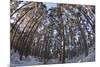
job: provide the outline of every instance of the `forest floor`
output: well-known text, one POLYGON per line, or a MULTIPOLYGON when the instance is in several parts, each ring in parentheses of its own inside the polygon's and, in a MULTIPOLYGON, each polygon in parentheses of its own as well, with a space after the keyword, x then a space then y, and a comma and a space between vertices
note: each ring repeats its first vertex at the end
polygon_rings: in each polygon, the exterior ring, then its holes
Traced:
MULTIPOLYGON (((25 66, 38 65, 43 65, 43 62, 40 62, 39 59, 32 56, 28 56, 26 59, 24 56, 22 60, 19 59, 19 55, 17 51, 16 54, 12 49, 11 51, 11 55, 10 60, 11 58, 10 62, 10 66, 12 67, 21 66, 25 66)), ((90 62, 95 61, 95 49, 94 51, 93 47, 89 49, 89 53, 87 57, 83 56, 85 55, 83 54, 78 57, 74 57, 74 58, 70 60, 66 58, 65 61, 67 63, 75 63, 86 62, 90 62)), ((58 59, 51 59, 46 63, 49 64, 55 64, 60 63, 58 59)))

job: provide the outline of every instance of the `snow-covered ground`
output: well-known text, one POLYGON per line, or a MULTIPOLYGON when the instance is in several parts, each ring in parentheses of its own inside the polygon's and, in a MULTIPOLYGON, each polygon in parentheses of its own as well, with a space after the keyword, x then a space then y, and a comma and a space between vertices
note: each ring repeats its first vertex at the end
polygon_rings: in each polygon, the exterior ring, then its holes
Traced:
POLYGON ((78 57, 74 57, 73 59, 69 60, 66 58, 65 61, 66 59, 66 63, 73 63, 86 62, 91 62, 95 61, 95 51, 93 47, 91 48, 89 48, 89 53, 87 57, 86 58, 84 54, 83 54, 78 57))
MULTIPOLYGON (((21 60, 19 59, 19 55, 17 51, 15 54, 13 50, 11 50, 11 59, 10 57, 11 60, 10 65, 11 67, 22 66, 26 66, 30 65, 28 66, 33 65, 39 65, 44 63, 42 62, 40 62, 39 59, 36 58, 32 56, 28 56, 26 59, 23 55, 23 59, 21 60)), ((95 61, 95 50, 92 48, 89 49, 89 54, 86 58, 84 55, 80 55, 79 57, 74 57, 74 58, 70 60, 66 58, 65 61, 67 63, 75 63, 84 62, 88 62, 95 61)), ((58 59, 51 59, 46 63, 49 64, 54 64, 61 63, 61 61, 60 63, 58 59)))
POLYGON ((43 62, 39 62, 39 60, 38 59, 31 56, 29 56, 26 58, 23 56, 22 60, 19 59, 19 55, 18 52, 14 53, 12 49, 11 54, 12 54, 10 60, 11 58, 11 63, 10 61, 11 64, 10 65, 11 67, 22 66, 34 65, 39 64, 43 64, 43 62))
POLYGON ((90 62, 95 61, 95 52, 94 48, 90 48, 89 50, 89 54, 86 58, 85 56, 79 61, 82 62, 90 62))

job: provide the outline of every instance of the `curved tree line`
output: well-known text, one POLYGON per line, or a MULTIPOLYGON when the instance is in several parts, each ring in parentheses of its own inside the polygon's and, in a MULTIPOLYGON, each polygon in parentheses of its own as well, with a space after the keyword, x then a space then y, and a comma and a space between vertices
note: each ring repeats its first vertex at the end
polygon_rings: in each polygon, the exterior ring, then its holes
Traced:
POLYGON ((54 58, 58 58, 61 63, 65 63, 65 58, 71 59, 76 56, 80 56, 81 54, 85 54, 85 56, 88 56, 88 52, 89 48, 94 47, 95 47, 95 6, 91 5, 82 5, 64 4, 57 4, 57 7, 53 7, 49 9, 47 9, 47 7, 44 3, 40 2, 29 2, 17 1, 11 0, 10 6, 11 10, 10 15, 11 21, 10 25, 11 25, 10 31, 11 35, 10 37, 11 45, 11 49, 14 49, 16 53, 16 51, 18 51, 20 55, 20 60, 22 60, 22 56, 28 57, 26 56, 30 55, 39 58, 39 60, 44 62, 45 65, 49 59, 54 58))

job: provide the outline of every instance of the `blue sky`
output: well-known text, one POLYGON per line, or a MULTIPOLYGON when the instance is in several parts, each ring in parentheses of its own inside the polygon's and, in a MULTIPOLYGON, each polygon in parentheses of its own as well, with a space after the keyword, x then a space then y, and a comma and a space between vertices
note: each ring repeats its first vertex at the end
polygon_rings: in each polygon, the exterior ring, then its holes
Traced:
POLYGON ((44 3, 47 7, 47 9, 49 9, 53 7, 57 7, 57 4, 55 3, 44 3))

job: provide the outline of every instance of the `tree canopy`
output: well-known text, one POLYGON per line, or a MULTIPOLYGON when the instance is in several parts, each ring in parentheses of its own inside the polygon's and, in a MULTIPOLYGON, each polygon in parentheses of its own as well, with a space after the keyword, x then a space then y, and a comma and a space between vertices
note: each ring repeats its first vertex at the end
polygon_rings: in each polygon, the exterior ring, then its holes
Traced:
POLYGON ((18 51, 20 55, 20 59, 22 59, 23 54, 26 58, 29 54, 30 55, 40 58, 40 61, 44 61, 44 64, 46 64, 49 59, 52 58, 59 58, 59 60, 61 63, 65 63, 65 58, 73 59, 73 56, 78 56, 84 53, 86 57, 88 54, 88 49, 95 46, 95 6, 91 5, 67 4, 57 4, 57 6, 55 7, 48 8, 45 3, 40 2, 36 2, 20 1, 11 0, 10 7, 10 16, 11 20, 10 24, 11 26, 10 31, 11 35, 10 37, 11 45, 11 49, 14 49, 16 53, 16 51, 18 51))

